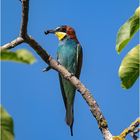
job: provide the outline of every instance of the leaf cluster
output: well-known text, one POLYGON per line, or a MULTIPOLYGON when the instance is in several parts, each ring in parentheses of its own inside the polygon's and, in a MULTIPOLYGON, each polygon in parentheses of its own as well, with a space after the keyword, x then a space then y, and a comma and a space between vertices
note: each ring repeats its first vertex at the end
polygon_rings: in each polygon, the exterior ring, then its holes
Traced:
MULTIPOLYGON (((140 59, 139 55, 140 51, 140 46, 139 44, 137 45, 129 51, 122 61, 119 70, 119 76, 121 80, 121 86, 126 89, 128 89, 132 87, 137 79, 138 79, 140 70, 140 64, 139 59, 140 59)), ((140 28, 140 23, 139 25, 140 17, 140 7, 138 7, 135 12, 133 16, 124 23, 120 28, 117 35, 116 46, 116 51, 117 51, 119 55, 120 53, 127 45, 133 37, 138 31, 140 28)))

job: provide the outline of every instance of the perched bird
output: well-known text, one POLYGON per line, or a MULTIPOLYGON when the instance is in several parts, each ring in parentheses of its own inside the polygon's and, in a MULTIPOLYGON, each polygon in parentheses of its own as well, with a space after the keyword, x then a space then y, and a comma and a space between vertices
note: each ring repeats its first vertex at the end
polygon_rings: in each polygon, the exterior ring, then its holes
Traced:
MULTIPOLYGON (((51 33, 55 34, 58 38, 59 42, 57 53, 57 58, 58 62, 66 68, 69 72, 73 74, 78 78, 79 78, 82 64, 82 49, 80 44, 76 36, 76 34, 73 28, 69 26, 65 25, 58 27, 57 28, 53 30, 49 30, 44 33, 47 34, 51 33)), ((74 100, 75 96, 76 88, 60 74, 59 75, 60 85, 63 98, 66 111, 66 122, 69 126, 71 131, 71 135, 73 136, 73 131, 74 113, 74 108, 73 110, 74 104, 74 100)))

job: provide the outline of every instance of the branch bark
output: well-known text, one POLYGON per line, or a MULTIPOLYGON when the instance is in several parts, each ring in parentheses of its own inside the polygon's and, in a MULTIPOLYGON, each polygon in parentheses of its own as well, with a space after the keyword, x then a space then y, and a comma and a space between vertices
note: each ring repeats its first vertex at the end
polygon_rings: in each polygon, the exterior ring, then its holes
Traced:
POLYGON ((6 44, 1 47, 0 46, 0 51, 1 51, 14 48, 15 47, 18 45, 19 45, 24 42, 24 39, 20 37, 17 37, 17 38, 9 43, 6 44))
POLYGON ((130 133, 135 133, 135 129, 139 126, 140 122, 140 118, 138 118, 133 122, 132 122, 130 126, 123 131, 120 135, 123 139, 124 138, 130 133))
POLYGON ((22 38, 26 38, 27 32, 28 18, 29 4, 29 0, 23 0, 21 1, 22 3, 22 19, 21 24, 20 35, 22 38))
POLYGON ((136 128, 136 130, 135 131, 130 133, 131 137, 135 140, 140 140, 139 137, 140 128, 136 128))

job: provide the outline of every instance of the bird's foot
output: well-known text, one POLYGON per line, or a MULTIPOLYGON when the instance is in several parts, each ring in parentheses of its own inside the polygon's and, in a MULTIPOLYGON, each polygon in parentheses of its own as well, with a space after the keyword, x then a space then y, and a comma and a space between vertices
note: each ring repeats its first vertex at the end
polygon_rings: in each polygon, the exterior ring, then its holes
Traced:
POLYGON ((50 67, 52 66, 49 66, 41 70, 44 72, 46 72, 53 68, 50 67))
MULTIPOLYGON (((41 70, 44 72, 46 72, 52 69, 54 69, 50 66, 47 67, 41 70)), ((57 61, 57 65, 61 65, 59 61, 57 61)))

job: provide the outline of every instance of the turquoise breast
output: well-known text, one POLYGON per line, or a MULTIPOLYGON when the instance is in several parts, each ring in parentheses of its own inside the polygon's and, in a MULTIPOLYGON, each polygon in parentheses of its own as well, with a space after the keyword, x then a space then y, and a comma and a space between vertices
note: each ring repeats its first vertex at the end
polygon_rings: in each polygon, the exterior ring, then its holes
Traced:
POLYGON ((60 64, 64 66, 68 71, 73 73, 75 74, 77 62, 76 57, 77 59, 77 55, 76 50, 77 45, 75 41, 70 39, 66 39, 64 40, 59 42, 59 44, 57 52, 57 58, 60 64))

